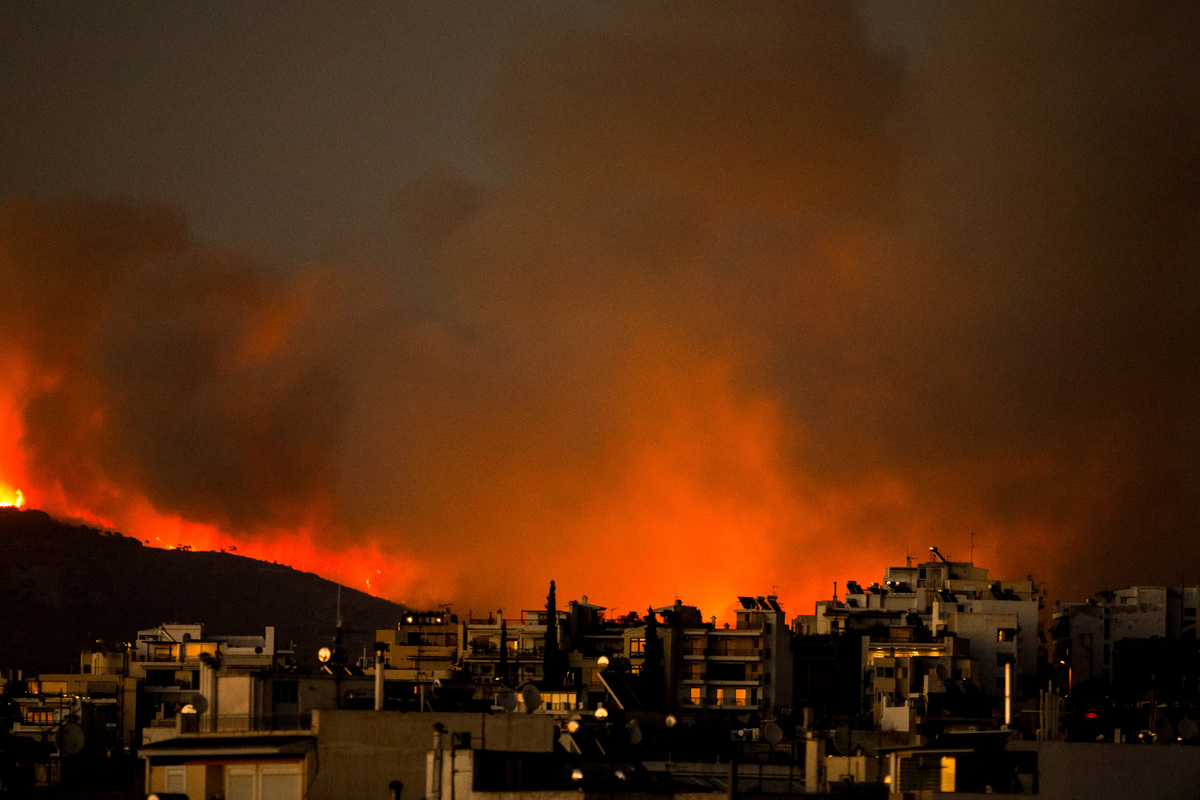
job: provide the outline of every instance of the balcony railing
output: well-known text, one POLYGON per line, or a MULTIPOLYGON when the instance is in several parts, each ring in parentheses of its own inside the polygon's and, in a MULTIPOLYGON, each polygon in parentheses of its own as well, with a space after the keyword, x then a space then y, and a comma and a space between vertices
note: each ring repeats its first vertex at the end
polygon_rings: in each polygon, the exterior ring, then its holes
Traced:
MULTIPOLYGON (((498 660, 500 655, 500 647, 490 646, 472 646, 467 649, 466 658, 485 658, 498 660)), ((528 648, 508 651, 508 659, 523 660, 540 659, 544 657, 544 648, 528 648)))

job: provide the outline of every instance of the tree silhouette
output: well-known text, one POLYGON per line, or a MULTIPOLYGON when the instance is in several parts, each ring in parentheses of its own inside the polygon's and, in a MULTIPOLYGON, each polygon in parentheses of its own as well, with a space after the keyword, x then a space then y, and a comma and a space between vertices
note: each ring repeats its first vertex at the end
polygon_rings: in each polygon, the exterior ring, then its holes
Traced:
POLYGON ((543 656, 543 681, 546 685, 555 686, 561 686, 566 673, 566 663, 558 642, 558 630, 555 583, 552 579, 547 599, 546 608, 547 616, 545 634, 545 642, 543 656))
POLYGON ((644 659, 642 670, 643 684, 645 688, 645 705, 648 710, 665 710, 665 691, 663 679, 663 643, 658 634, 658 627, 655 611, 648 609, 646 620, 644 659))

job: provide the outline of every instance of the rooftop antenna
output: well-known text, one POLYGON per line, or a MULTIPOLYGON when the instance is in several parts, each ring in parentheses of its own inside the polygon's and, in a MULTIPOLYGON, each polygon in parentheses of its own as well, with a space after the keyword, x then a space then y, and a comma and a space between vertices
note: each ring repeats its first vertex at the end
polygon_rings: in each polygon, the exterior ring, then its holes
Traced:
POLYGON ((973 558, 974 542, 975 532, 971 530, 970 535, 970 561, 973 565, 973 558))
POLYGON ((336 627, 340 630, 343 624, 341 609, 341 592, 342 586, 338 582, 337 587, 336 623, 336 627))

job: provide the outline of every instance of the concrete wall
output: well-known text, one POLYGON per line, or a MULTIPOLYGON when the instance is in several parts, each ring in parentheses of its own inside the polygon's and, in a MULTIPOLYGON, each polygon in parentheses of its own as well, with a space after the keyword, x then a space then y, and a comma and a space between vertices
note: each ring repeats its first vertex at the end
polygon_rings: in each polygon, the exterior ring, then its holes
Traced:
MULTIPOLYGON (((1200 795, 1200 749, 1182 746, 1126 745, 1056 742, 1012 742, 1007 749, 1038 752, 1038 799, 1047 800, 1175 800, 1200 795)), ((995 798, 995 794, 932 792, 930 797, 960 800, 995 798)), ((1032 794, 1032 787, 1025 785, 1023 794, 1032 794)))
POLYGON ((251 729, 251 708, 254 678, 249 675, 219 675, 216 680, 217 687, 216 700, 216 716, 217 730, 245 731, 251 729))
MULTIPOLYGON (((1102 800, 1106 798, 1138 798, 1142 800, 1177 800, 1181 797, 1195 797, 1200 791, 1200 751, 1193 747, 1124 745, 1055 742, 1037 744, 1040 796, 1054 800, 1102 800)), ((1014 745, 1011 749, 1025 749, 1014 745)))
POLYGON ((426 754, 433 748, 435 723, 444 725, 443 749, 450 750, 455 732, 470 734, 470 748, 524 752, 549 752, 553 746, 553 721, 549 716, 536 714, 503 714, 318 710, 313 714, 313 728, 317 735, 317 770, 307 796, 308 800, 341 800, 346 797, 361 800, 390 800, 389 784, 394 780, 403 782, 402 800, 420 800, 425 797, 426 775, 426 754))

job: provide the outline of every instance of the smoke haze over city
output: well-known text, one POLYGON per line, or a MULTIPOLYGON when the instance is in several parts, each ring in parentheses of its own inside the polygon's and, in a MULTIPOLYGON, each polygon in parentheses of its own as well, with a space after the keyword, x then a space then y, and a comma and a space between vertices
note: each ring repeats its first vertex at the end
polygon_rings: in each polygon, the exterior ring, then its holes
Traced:
POLYGON ((1185 4, 997 3, 525 3, 499 5, 402 3, 348 7, 5 3, 0 15, 0 490, 54 514, 97 522, 164 546, 224 547, 294 565, 413 606, 538 607, 552 578, 560 593, 625 611, 680 598, 720 617, 738 594, 778 594, 796 614, 846 580, 877 581, 886 565, 928 559, 930 546, 1008 577, 1031 574, 1057 597, 1085 597, 1103 587, 1200 581, 1200 257, 1200 8, 1185 4))

